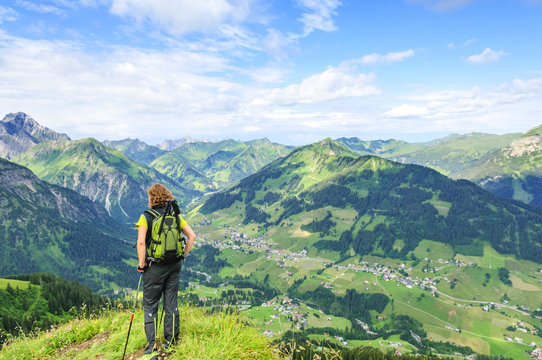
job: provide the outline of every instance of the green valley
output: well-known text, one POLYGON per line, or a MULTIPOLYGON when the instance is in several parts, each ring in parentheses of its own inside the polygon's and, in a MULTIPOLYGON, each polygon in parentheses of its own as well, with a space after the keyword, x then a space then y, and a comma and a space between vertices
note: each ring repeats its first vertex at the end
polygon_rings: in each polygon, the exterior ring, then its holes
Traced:
POLYGON ((245 310, 260 328, 271 336, 287 336, 289 330, 317 339, 324 339, 347 346, 372 345, 385 349, 389 344, 416 352, 429 350, 449 355, 455 352, 500 355, 516 359, 527 358, 533 344, 540 344, 542 289, 542 277, 539 253, 542 215, 538 209, 496 197, 465 181, 453 181, 427 168, 396 163, 370 156, 359 156, 333 140, 327 140, 294 150, 288 157, 277 160, 228 190, 213 195, 202 205, 193 209, 187 216, 200 236, 200 245, 220 248, 214 261, 223 260, 221 265, 187 288, 204 305, 231 303, 245 310), (244 290, 250 283, 252 289, 260 287, 280 290, 281 294, 251 295, 244 290), (508 278, 502 278, 502 268, 508 269, 508 278), (403 330, 397 328, 399 323, 407 324, 403 330))

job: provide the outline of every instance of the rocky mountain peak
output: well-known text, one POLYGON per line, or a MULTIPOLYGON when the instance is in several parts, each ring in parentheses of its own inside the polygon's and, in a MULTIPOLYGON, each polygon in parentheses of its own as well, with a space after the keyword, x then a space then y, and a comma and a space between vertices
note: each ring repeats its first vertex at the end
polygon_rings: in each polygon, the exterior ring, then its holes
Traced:
POLYGON ((180 139, 172 140, 165 140, 159 145, 158 146, 161 150, 170 151, 180 147, 181 146, 187 143, 190 143, 195 141, 188 135, 180 139))
POLYGON ((13 135, 19 132, 24 128, 28 129, 32 129, 36 126, 39 126, 39 124, 29 116, 27 114, 20 112, 16 113, 12 113, 5 116, 3 120, 4 126, 8 133, 13 135))
POLYGON ((15 157, 33 146, 44 141, 51 140, 69 140, 69 137, 65 134, 58 133, 41 125, 28 115, 22 112, 7 114, 0 123, 0 156, 10 159, 15 157))
POLYGON ((528 155, 542 151, 542 135, 535 135, 527 137, 523 137, 512 142, 503 152, 507 155, 513 157, 520 157, 528 155))

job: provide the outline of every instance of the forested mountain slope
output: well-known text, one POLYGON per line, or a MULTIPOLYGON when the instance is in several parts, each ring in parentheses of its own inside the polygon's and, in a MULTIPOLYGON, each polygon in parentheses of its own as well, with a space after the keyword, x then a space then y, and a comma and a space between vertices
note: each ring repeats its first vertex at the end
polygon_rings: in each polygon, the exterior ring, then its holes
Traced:
POLYGON ((96 289, 110 288, 111 283, 126 284, 133 279, 127 273, 128 266, 125 261, 134 256, 131 235, 124 227, 109 217, 104 208, 72 190, 49 184, 41 180, 28 169, 0 158, 0 250, 5 261, 0 262, 0 276, 16 274, 40 272, 50 272, 68 279, 76 279, 96 289))
POLYGON ((471 255, 480 254, 484 243, 489 243, 500 252, 516 255, 520 258, 541 262, 542 257, 542 211, 518 202, 497 197, 464 180, 454 181, 433 170, 421 166, 401 164, 373 156, 358 156, 338 142, 328 139, 297 149, 285 158, 277 160, 228 190, 214 195, 201 207, 200 212, 205 215, 217 212, 230 213, 231 225, 241 221, 247 224, 253 222, 272 233, 283 231, 290 233, 305 231, 311 234, 319 234, 318 239, 311 235, 295 244, 296 248, 313 247, 340 252, 343 256, 373 254, 391 257, 404 257, 424 239, 450 244, 458 252, 471 255), (240 214, 241 219, 231 215, 240 214))

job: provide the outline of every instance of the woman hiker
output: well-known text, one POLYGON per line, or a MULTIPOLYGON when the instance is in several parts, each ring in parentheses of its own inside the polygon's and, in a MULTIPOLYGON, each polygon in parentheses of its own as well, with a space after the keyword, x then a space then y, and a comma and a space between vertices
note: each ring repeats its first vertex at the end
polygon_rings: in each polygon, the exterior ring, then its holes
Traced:
MULTIPOLYGON (((149 209, 141 215, 136 225, 138 230, 137 251, 139 262, 137 270, 143 273, 143 295, 145 332, 148 344, 143 354, 150 354, 157 349, 155 336, 158 323, 158 309, 160 297, 164 296, 163 305, 165 314, 164 323, 164 335, 165 339, 162 349, 167 350, 170 345, 178 340, 179 332, 179 317, 177 300, 181 265, 181 259, 189 254, 196 238, 194 231, 179 214, 178 207, 170 191, 164 186, 160 184, 154 184, 148 190, 149 209), (178 241, 181 235, 178 230, 187 236, 186 246, 180 251, 168 252, 164 249, 156 251, 159 244, 152 238, 159 236, 157 228, 163 233, 172 234, 167 236, 177 237, 178 247, 183 245, 178 241), (161 253, 158 259, 156 259, 157 253, 161 253), (163 217, 166 211, 168 216, 163 217)), ((164 235, 162 242, 166 242, 164 235)))

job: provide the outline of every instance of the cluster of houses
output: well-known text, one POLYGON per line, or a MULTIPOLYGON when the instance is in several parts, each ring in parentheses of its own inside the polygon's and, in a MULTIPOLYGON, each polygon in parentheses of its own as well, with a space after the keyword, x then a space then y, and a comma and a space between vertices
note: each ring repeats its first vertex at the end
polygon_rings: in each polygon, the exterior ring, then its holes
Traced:
POLYGON ((265 255, 266 259, 272 259, 276 261, 276 265, 281 268, 286 267, 286 262, 291 261, 298 261, 302 259, 308 259, 308 251, 303 249, 300 253, 286 251, 286 250, 271 249, 267 249, 265 255))
POLYGON ((266 234, 263 234, 256 237, 251 237, 244 233, 240 232, 236 229, 228 226, 224 235, 224 240, 216 241, 218 240, 210 240, 205 237, 199 237, 197 242, 201 245, 210 245, 221 250, 226 249, 231 249, 245 253, 253 251, 261 252, 262 251, 269 251, 273 245, 267 238, 266 234))
MULTIPOLYGON (((265 259, 274 260, 278 267, 282 268, 286 267, 287 262, 298 261, 309 258, 307 249, 296 253, 286 250, 273 248, 273 244, 268 241, 266 234, 255 237, 251 237, 232 227, 226 227, 223 241, 212 241, 200 237, 200 243, 209 244, 220 249, 228 248, 241 252, 255 251, 260 252, 265 252, 265 259)), ((363 261, 359 264, 337 265, 323 262, 323 267, 333 267, 340 271, 351 270, 357 272, 364 272, 373 274, 379 277, 384 281, 396 281, 398 286, 402 285, 410 290, 417 287, 430 292, 434 296, 438 296, 437 284, 441 281, 454 282, 444 275, 438 275, 433 278, 425 277, 421 279, 407 274, 413 269, 402 264, 397 268, 391 268, 377 263, 371 264, 363 261)), ((299 305, 286 297, 280 297, 262 304, 261 307, 273 307, 277 312, 271 316, 270 323, 281 316, 285 316, 293 321, 298 329, 308 326, 307 319, 307 313, 300 312, 299 305)), ((474 266, 473 262, 463 262, 456 259, 443 260, 445 259, 432 260, 426 257, 427 266, 422 270, 427 273, 434 273, 448 266, 463 267, 474 266)), ((536 334, 536 330, 528 329, 525 324, 520 321, 516 325, 518 332, 536 334)), ((534 349, 529 356, 534 359, 542 360, 542 350, 532 343, 534 349)), ((501 304, 493 303, 483 304, 483 310, 488 311, 501 308, 501 304)), ((506 340, 523 344, 524 340, 518 337, 513 337, 506 335, 506 340)), ((373 334, 368 325, 357 320, 361 327, 369 334, 373 334)), ((333 281, 320 283, 324 288, 333 289, 333 281)), ((274 330, 266 329, 264 335, 271 337, 275 335, 274 330)), ((449 325, 445 327, 452 331, 461 332, 460 329, 449 325)), ((206 219, 196 225, 202 226, 211 224, 206 219)), ((338 337, 336 340, 346 345, 344 339, 338 337)), ((469 309, 472 305, 457 305, 469 309)), ((529 310, 527 306, 519 306, 524 310, 529 310)), ((369 280, 364 280, 365 285, 369 284, 369 280)), ((251 304, 241 304, 248 308, 251 304)), ((293 275, 288 272, 288 276, 293 275)))
POLYGON ((533 329, 528 329, 528 327, 524 322, 520 321, 517 322, 517 323, 512 326, 515 326, 517 330, 523 333, 529 333, 533 335, 537 335, 537 331, 533 329))
POLYGON ((542 349, 539 348, 535 346, 535 347, 529 356, 533 359, 542 360, 542 349))
MULTIPOLYGON (((274 299, 263 303, 261 305, 262 308, 268 308, 272 307, 276 312, 270 316, 271 320, 268 324, 273 322, 276 318, 278 320, 280 316, 284 316, 290 319, 296 324, 296 328, 300 330, 301 326, 306 327, 308 326, 307 315, 308 314, 300 311, 300 306, 291 299, 287 297, 278 297, 274 299)), ((263 333, 268 336, 272 336, 274 333, 271 331, 267 331, 263 333)))

